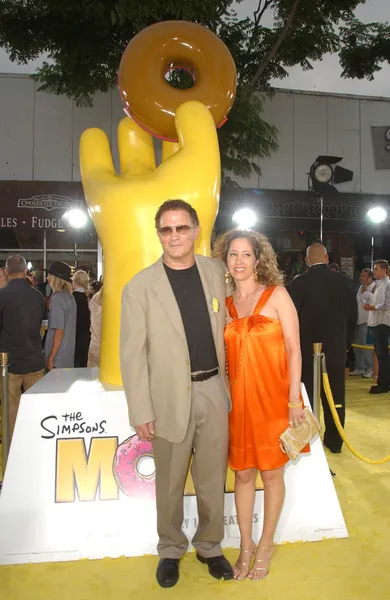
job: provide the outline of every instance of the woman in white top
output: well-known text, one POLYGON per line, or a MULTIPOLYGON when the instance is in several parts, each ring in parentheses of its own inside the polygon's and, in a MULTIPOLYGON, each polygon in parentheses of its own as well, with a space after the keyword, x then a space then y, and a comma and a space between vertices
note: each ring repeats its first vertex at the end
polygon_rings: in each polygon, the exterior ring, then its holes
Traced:
MULTIPOLYGON (((360 286, 357 292, 358 318, 354 342, 358 345, 367 345, 368 313, 364 308, 364 304, 370 301, 375 284, 373 281, 373 273, 369 268, 364 268, 360 275, 360 286)), ((352 376, 362 376, 366 378, 372 377, 373 371, 373 351, 356 348, 354 350, 356 362, 354 371, 349 374, 352 376)))
POLYGON ((91 336, 88 357, 88 367, 100 367, 100 351, 101 337, 102 315, 103 293, 103 286, 92 298, 89 303, 91 322, 90 330, 91 336))

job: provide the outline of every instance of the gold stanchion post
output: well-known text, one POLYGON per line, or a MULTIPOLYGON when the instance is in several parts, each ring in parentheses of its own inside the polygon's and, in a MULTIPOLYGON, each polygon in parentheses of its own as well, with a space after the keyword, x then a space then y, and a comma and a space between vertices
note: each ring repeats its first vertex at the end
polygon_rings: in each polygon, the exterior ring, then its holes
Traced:
POLYGON ((2 431, 2 458, 3 480, 9 451, 9 434, 8 419, 9 421, 8 412, 8 353, 4 352, 0 352, 0 366, 2 390, 1 415, 2 431))
POLYGON ((321 365, 322 347, 322 343, 314 343, 313 346, 313 413, 319 420, 320 412, 321 386, 321 365))

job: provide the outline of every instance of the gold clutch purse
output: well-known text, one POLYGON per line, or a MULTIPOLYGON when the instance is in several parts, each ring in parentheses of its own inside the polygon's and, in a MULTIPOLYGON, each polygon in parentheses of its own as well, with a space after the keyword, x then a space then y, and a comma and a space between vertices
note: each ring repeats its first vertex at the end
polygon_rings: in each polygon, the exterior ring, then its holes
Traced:
POLYGON ((296 427, 288 427, 280 436, 279 440, 282 451, 287 454, 290 459, 296 459, 300 453, 311 440, 320 430, 320 425, 317 419, 309 408, 307 406, 303 411, 304 419, 302 423, 296 427))

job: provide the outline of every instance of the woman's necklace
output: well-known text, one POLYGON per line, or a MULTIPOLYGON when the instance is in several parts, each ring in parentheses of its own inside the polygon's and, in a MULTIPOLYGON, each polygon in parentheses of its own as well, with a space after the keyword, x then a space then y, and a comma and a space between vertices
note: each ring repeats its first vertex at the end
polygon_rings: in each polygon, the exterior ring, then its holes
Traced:
MULTIPOLYGON (((248 295, 244 302, 238 302, 239 306, 244 307, 248 306, 248 312, 247 316, 251 316, 256 305, 256 304, 261 292, 260 293, 259 287, 257 287, 252 294, 248 295), (249 299, 249 303, 248 305, 248 301, 249 299)), ((237 303, 237 298, 234 298, 235 302, 236 305, 237 303)))
MULTIPOLYGON (((250 302, 248 314, 244 317, 244 325, 242 330, 241 339, 241 343, 240 354, 236 374, 234 379, 230 379, 227 358, 226 361, 226 371, 230 384, 232 385, 237 383, 240 375, 243 360, 244 356, 246 339, 247 333, 247 323, 249 318, 252 314, 258 299, 260 296, 263 290, 260 290, 258 286, 254 292, 247 297, 246 302, 250 299, 250 302)), ((233 295, 233 301, 235 301, 234 294, 233 295)), ((245 302, 241 305, 244 306, 245 302)), ((237 305, 236 308, 237 311, 237 305)))

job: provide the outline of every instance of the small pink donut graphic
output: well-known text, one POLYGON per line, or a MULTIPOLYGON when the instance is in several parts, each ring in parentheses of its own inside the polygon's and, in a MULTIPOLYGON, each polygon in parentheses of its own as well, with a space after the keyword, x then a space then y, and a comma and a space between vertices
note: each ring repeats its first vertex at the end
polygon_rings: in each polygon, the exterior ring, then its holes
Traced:
POLYGON ((142 440, 135 434, 127 439, 118 446, 115 455, 113 463, 113 471, 114 477, 118 486, 123 493, 132 498, 144 498, 155 499, 155 467, 154 465, 152 443, 142 440))

